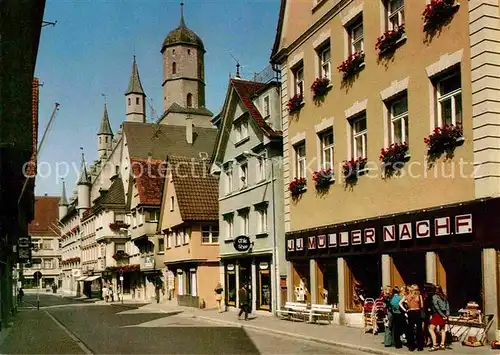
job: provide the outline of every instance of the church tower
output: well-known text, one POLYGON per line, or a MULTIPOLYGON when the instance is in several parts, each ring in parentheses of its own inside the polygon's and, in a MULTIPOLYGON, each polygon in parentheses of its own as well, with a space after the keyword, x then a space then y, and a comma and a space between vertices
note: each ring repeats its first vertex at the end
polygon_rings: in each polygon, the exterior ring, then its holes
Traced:
POLYGON ((145 123, 146 119, 146 97, 140 80, 138 68, 135 55, 134 54, 133 60, 132 71, 127 90, 125 94, 126 100, 126 122, 136 122, 145 123))
POLYGON ((68 210, 68 205, 69 207, 68 201, 66 195, 65 182, 63 178, 62 183, 62 189, 61 196, 59 202, 59 220, 60 220, 67 214, 68 210))
POLYGON ((204 45, 200 37, 191 30, 187 28, 184 20, 183 9, 183 3, 181 3, 181 12, 180 25, 169 33, 162 44, 161 51, 163 59, 163 79, 162 83, 163 91, 163 111, 165 112, 173 107, 177 107, 199 109, 205 107, 205 89, 204 66, 204 56, 205 52, 204 45))
POLYGON ((77 188, 78 200, 77 209, 82 217, 83 212, 91 207, 90 202, 90 190, 92 183, 89 175, 87 171, 85 159, 82 147, 82 161, 80 175, 79 179, 77 183, 77 188))
POLYGON ((103 160, 111 154, 112 148, 113 133, 110 125, 108 113, 107 109, 107 105, 105 103, 104 107, 104 111, 100 126, 99 132, 97 133, 98 139, 98 156, 99 160, 103 160))

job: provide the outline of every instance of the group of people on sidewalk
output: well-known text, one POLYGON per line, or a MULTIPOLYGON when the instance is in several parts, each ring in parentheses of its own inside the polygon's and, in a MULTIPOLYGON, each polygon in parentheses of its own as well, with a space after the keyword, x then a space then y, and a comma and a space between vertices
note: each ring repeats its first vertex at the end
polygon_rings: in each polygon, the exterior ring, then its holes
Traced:
MULTIPOLYGON (((105 284, 102 287, 102 299, 103 299, 107 302, 114 302, 114 294, 113 285, 111 282, 109 285, 105 284)), ((120 299, 120 290, 119 285, 117 289, 118 297, 118 302, 120 299)))
POLYGON ((384 323, 385 327, 384 344, 387 347, 403 348, 402 337, 406 338, 406 345, 410 351, 418 350, 423 351, 425 346, 430 346, 429 351, 444 350, 447 339, 447 320, 450 314, 449 304, 446 296, 440 286, 426 283, 421 291, 417 285, 397 287, 386 286, 383 290, 381 296, 385 306, 387 314, 384 323))
MULTIPOLYGON (((238 293, 239 305, 240 310, 238 316, 238 321, 244 313, 244 319, 248 321, 248 316, 251 311, 251 298, 250 294, 249 285, 244 282, 238 293)), ((220 313, 222 312, 223 292, 222 284, 218 281, 214 290, 216 303, 217 307, 217 312, 220 313)))

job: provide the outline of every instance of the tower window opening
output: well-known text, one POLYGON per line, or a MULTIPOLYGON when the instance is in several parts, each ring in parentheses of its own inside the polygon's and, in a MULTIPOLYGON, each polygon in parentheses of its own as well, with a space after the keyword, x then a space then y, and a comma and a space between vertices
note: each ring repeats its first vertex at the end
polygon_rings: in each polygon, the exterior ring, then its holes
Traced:
POLYGON ((172 65, 172 74, 176 74, 176 62, 173 62, 172 65))
POLYGON ((140 101, 138 97, 136 99, 136 105, 139 105, 140 103, 140 101))
POLYGON ((129 107, 131 104, 131 100, 132 99, 128 98, 128 103, 129 107))
POLYGON ((187 95, 187 107, 192 107, 192 95, 193 94, 189 93, 187 95))
POLYGON ((192 54, 191 53, 191 50, 189 48, 187 51, 188 55, 192 54))
POLYGON ((105 142, 108 143, 108 136, 105 137, 105 142))

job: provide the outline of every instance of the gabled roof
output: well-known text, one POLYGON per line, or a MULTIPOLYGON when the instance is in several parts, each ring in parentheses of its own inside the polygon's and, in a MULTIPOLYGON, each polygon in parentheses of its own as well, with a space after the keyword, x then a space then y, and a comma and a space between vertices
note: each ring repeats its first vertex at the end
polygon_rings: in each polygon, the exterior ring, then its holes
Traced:
POLYGON ((28 226, 28 232, 31 235, 52 235, 56 236, 57 234, 52 231, 51 228, 56 231, 58 231, 58 211, 59 197, 55 196, 36 196, 35 199, 35 214, 34 219, 28 226))
POLYGON ((100 125, 99 132, 98 130, 98 135, 113 135, 113 134, 109 120, 108 112, 107 110, 107 106, 105 103, 104 108, 104 110, 102 119, 100 125))
POLYGON ((164 172, 165 165, 163 160, 151 159, 145 159, 131 158, 131 167, 132 176, 137 186, 139 201, 138 205, 161 206, 162 194, 165 173, 164 172))
POLYGON ((125 91, 125 95, 131 94, 132 93, 145 95, 140 78, 137 64, 135 54, 133 58, 132 71, 131 76, 129 80, 129 84, 126 93, 125 91))
POLYGON ((126 138, 129 154, 131 158, 147 159, 150 153, 152 159, 164 160, 167 155, 200 158, 200 152, 201 152, 211 157, 218 129, 212 128, 193 127, 193 143, 189 144, 186 140, 186 130, 185 126, 154 124, 130 122, 123 122, 123 131, 126 138))
POLYGON ((218 197, 218 178, 210 174, 210 166, 208 160, 180 157, 168 157, 168 168, 172 175, 172 181, 175 188, 176 196, 181 218, 184 222, 189 221, 218 221, 218 208, 219 204, 218 197))
POLYGON ((120 207, 125 205, 125 196, 123 182, 121 178, 115 177, 109 189, 102 199, 101 202, 102 205, 111 205, 111 206, 115 205, 120 207))
POLYGON ((273 130, 264 120, 256 106, 254 105, 252 100, 254 95, 265 86, 265 84, 258 82, 249 81, 240 79, 231 79, 230 83, 234 88, 240 99, 243 103, 247 109, 250 115, 254 120, 265 135, 269 137, 278 137, 282 135, 282 132, 273 130))
POLYGON ((217 158, 219 153, 225 149, 232 127, 232 117, 228 119, 229 106, 233 104, 233 93, 237 94, 237 97, 243 104, 247 110, 249 115, 263 134, 271 139, 282 137, 282 131, 276 131, 271 128, 263 118, 256 106, 254 105, 252 100, 254 96, 262 90, 267 85, 263 83, 239 79, 230 79, 223 108, 220 114, 221 115, 218 132, 214 150, 210 161, 214 162, 217 158))

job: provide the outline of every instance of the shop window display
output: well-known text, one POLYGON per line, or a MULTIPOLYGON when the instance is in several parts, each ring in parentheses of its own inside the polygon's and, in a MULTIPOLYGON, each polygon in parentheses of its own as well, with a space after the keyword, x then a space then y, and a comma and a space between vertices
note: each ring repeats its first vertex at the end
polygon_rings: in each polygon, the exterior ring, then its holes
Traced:
POLYGON ((347 285, 346 290, 346 308, 348 311, 361 312, 362 310, 364 299, 369 298, 375 299, 379 297, 381 290, 381 270, 380 255, 362 255, 360 256, 351 256, 346 258, 347 267, 346 270, 346 281, 347 285))
POLYGON ((257 298, 258 296, 257 304, 257 308, 265 310, 271 310, 271 274, 269 264, 268 262, 260 262, 258 265, 258 291, 257 298))
POLYGON ((421 252, 419 253, 414 252, 410 253, 398 253, 391 256, 392 258, 391 283, 393 286, 418 285, 421 289, 426 281, 426 268, 425 253, 421 252))
POLYGON ((236 276, 235 265, 233 264, 227 264, 226 267, 226 297, 227 299, 226 304, 232 306, 236 306, 236 296, 237 292, 236 287, 236 276))
POLYGON ((295 302, 306 302, 306 303, 310 302, 310 294, 309 285, 310 275, 309 262, 305 262, 303 263, 294 263, 293 284, 294 289, 293 292, 295 302))
POLYGON ((337 260, 335 259, 327 261, 324 262, 318 261, 318 280, 319 290, 318 297, 318 303, 322 304, 333 305, 336 310, 338 306, 339 297, 338 292, 338 273, 337 260))

